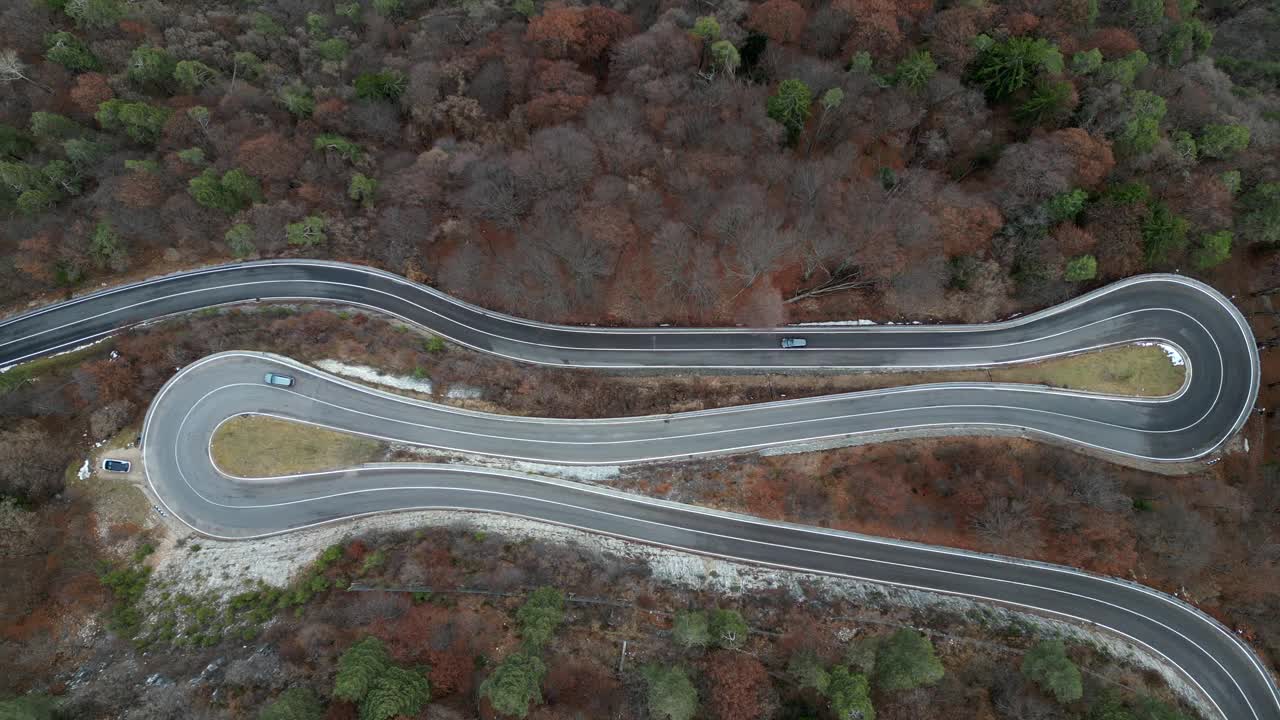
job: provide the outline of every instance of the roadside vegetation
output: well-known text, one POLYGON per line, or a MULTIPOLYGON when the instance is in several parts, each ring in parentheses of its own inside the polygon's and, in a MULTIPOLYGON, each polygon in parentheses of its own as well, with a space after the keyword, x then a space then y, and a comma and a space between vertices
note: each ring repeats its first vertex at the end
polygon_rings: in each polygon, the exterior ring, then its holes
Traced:
MULTIPOLYGON (((1055 448, 1014 440, 917 441, 786 457, 718 459, 623 478, 643 491, 796 520, 1066 562, 1176 591, 1223 619, 1272 659, 1280 655, 1280 570, 1274 551, 1280 507, 1279 407, 1280 269, 1280 71, 1280 8, 1274 2, 1073 0, 1045 3, 852 0, 571 4, 540 0, 253 2, 14 0, 0 4, 0 301, 10 311, 111 283, 215 262, 264 257, 334 258, 376 265, 492 308, 542 320, 633 326, 662 323, 773 326, 810 320, 985 321, 1027 312, 1137 272, 1177 270, 1206 280, 1242 305, 1265 354, 1261 412, 1244 430, 1250 448, 1180 479, 1115 467, 1055 448)), ((816 647, 807 674, 825 690, 782 680, 795 649, 841 632, 814 620, 856 614, 850 607, 816 616, 790 598, 671 597, 652 587, 623 598, 644 612, 576 603, 580 595, 612 599, 641 569, 542 565, 557 549, 522 555, 467 582, 514 597, 412 600, 400 594, 334 591, 333 584, 400 562, 395 550, 352 551, 296 588, 245 588, 239 611, 162 586, 137 553, 157 518, 115 511, 116 488, 68 481, 96 445, 133 426, 173 370, 213 351, 243 348, 369 364, 469 394, 471 406, 528 415, 596 417, 695 409, 856 388, 866 377, 628 378, 503 364, 367 318, 307 308, 272 308, 260 313, 213 311, 121 335, 108 343, 0 373, 0 691, 5 713, 50 716, 47 694, 65 694, 60 713, 86 717, 307 717, 411 710, 425 693, 403 673, 428 673, 430 699, 465 717, 502 708, 605 718, 626 707, 634 714, 809 717, 874 711, 882 719, 939 716, 1169 718, 1143 698, 1146 679, 1096 667, 1095 648, 1043 646, 1020 634, 995 653, 937 640, 940 618, 900 617, 880 631, 850 621, 849 633, 890 636, 908 624, 931 642, 944 674, 934 684, 896 691, 875 666, 846 656, 852 640, 816 647), (742 649, 673 650, 664 612, 737 610, 752 631, 742 649), (525 646, 512 614, 535 587, 564 590, 565 618, 537 652, 525 646), (386 646, 366 693, 335 700, 335 662, 367 635, 386 646), (638 654, 617 671, 616 637, 635 638, 638 654)), ((1020 369, 1022 381, 1161 394, 1181 381, 1151 349, 1020 369)), ((428 564, 438 576, 475 567, 471 553, 428 564)), ((461 540, 439 535, 425 558, 461 540)))
POLYGON ((798 588, 808 600, 798 604, 790 593, 699 591, 653 579, 631 560, 586 547, 552 545, 455 527, 349 538, 324 550, 287 588, 259 585, 234 592, 182 595, 149 572, 154 550, 146 544, 100 576, 115 600, 108 615, 112 631, 156 659, 150 669, 121 669, 56 696, 36 693, 5 701, 2 709, 50 708, 51 714, 13 717, 80 717, 109 708, 121 692, 106 685, 154 673, 135 699, 133 712, 158 716, 175 706, 190 716, 250 717, 271 720, 420 717, 426 711, 486 717, 630 717, 672 720, 804 717, 826 720, 916 717, 923 711, 997 717, 1105 717, 1109 720, 1192 720, 1196 715, 1179 706, 1153 676, 1113 659, 1105 648, 1058 636, 1053 629, 992 608, 949 611, 914 609, 910 598, 877 594, 837 599, 818 586, 798 588), (186 657, 204 675, 174 685, 186 657))
POLYGON ((387 453, 387 445, 377 440, 277 418, 255 415, 234 417, 218 427, 210 442, 212 457, 216 465, 229 474, 242 477, 267 477, 348 468, 382 459, 387 453))
MULTIPOLYGON (((1275 499, 1269 466, 1259 470, 1232 456, 1209 472, 1183 479, 1150 475, 1030 442, 990 439, 958 439, 891 444, 799 455, 732 458, 626 473, 622 485, 665 497, 809 523, 1044 559, 1129 577, 1188 596, 1222 615, 1265 646, 1273 638, 1271 614, 1235 600, 1264 590, 1273 577, 1264 569, 1241 574, 1230 568, 1251 568, 1249 537, 1267 532, 1275 499), (1243 516, 1221 505, 1224 497, 1255 497, 1243 516), (1223 478, 1246 478, 1237 490, 1223 478)), ((15 690, 30 687, 38 660, 47 628, 80 622, 106 604, 110 589, 100 584, 102 543, 112 570, 129 570, 128 556, 147 522, 147 504, 118 516, 94 479, 64 485, 97 439, 132 438, 124 428, 139 421, 150 397, 177 367, 217 349, 240 348, 281 352, 305 361, 333 358, 431 378, 440 397, 454 387, 478 387, 483 408, 533 414, 581 416, 670 411, 828 392, 841 387, 833 377, 677 378, 666 381, 517 367, 452 347, 441 348, 415 332, 359 313, 280 306, 207 312, 123 334, 108 347, 29 377, 0 396, 0 404, 21 420, 0 431, 0 442, 10 455, 34 458, 34 462, 0 467, 11 499, 0 519, 8 529, 5 570, 24 581, 4 587, 6 602, 26 615, 11 631, 12 651, 37 660, 32 665, 8 655, 20 670, 15 690)), ((146 594, 140 605, 156 609, 129 639, 142 645, 189 653, 264 634, 263 612, 297 612, 299 605, 278 606, 298 589, 246 587, 243 609, 227 617, 220 598, 208 601, 180 598, 178 588, 156 588, 172 597, 146 594)), ((1147 361, 1169 365, 1160 348, 1137 348, 1147 361)), ((327 576, 301 584, 314 596, 322 585, 337 581, 327 576)), ((370 571, 387 560, 371 553, 370 571)), ((177 552, 200 553, 194 541, 177 552)), ((1062 363, 1092 362, 1088 354, 1062 363)))

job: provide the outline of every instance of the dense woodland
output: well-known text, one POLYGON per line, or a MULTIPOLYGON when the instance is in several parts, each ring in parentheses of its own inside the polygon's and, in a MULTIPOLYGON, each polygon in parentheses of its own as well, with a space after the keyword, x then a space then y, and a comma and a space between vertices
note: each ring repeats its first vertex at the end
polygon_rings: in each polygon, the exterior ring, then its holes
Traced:
POLYGON ((427 280, 470 299, 541 318, 632 323, 733 321, 763 323, 853 311, 896 316, 981 319, 1062 299, 1092 284, 1151 269, 1211 270, 1280 239, 1276 59, 1280 23, 1273 3, 1130 0, 937 4, 923 0, 632 3, 609 7, 478 0, 439 5, 401 0, 195 4, 98 0, 19 0, 0 16, 6 94, 0 102, 0 205, 8 213, 0 243, 6 278, 0 301, 16 302, 42 291, 77 288, 106 277, 231 258, 291 254, 356 259, 427 280))
MULTIPOLYGON (((903 0, 626 2, 583 6, 533 0, 188 2, 148 0, 12 0, 0 9, 0 304, 12 308, 126 278, 246 257, 327 257, 376 264, 492 307, 546 320, 624 324, 777 323, 852 318, 984 321, 1037 308, 1138 271, 1176 270, 1206 279, 1245 304, 1266 347, 1280 343, 1271 294, 1280 284, 1280 6, 1273 0, 1079 0, 1007 2, 903 0)), ((1184 592, 1276 654, 1277 474, 1253 456, 1177 482, 1041 449, 985 453, 986 444, 956 444, 904 446, 729 465, 742 479, 715 478, 724 467, 671 472, 664 492, 780 516, 1070 562, 1184 592)), ((0 464, 0 566, 9 582, 0 594, 0 616, 24 619, 0 629, 0 660, 30 659, 0 693, 58 690, 72 661, 65 621, 106 603, 98 555, 137 533, 138 527, 97 527, 85 499, 63 491, 64 472, 96 441, 131 424, 173 368, 205 352, 243 347, 282 350, 304 357, 360 357, 372 346, 395 351, 381 362, 489 386, 486 398, 523 412, 574 413, 586 387, 607 396, 608 377, 551 374, 423 354, 379 329, 312 312, 254 331, 231 323, 188 338, 179 325, 120 339, 117 358, 0 375, 0 464)), ((995 707, 996 718, 1076 716, 1089 707, 1053 705, 1041 715, 995 707)), ((648 399, 609 399, 608 409, 676 402, 685 385, 648 399)), ((1276 422, 1251 425, 1255 443, 1276 422)))

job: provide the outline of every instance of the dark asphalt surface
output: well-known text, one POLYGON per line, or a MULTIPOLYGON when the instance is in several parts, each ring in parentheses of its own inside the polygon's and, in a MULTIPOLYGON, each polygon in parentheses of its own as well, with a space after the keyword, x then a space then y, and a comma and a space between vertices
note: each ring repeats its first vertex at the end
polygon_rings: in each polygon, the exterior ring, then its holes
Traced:
POLYGON ((1280 699, 1268 670, 1229 631, 1185 604, 1140 586, 1060 568, 762 521, 510 473, 462 466, 377 466, 297 478, 247 481, 225 477, 208 460, 207 441, 218 421, 241 412, 262 412, 438 447, 553 462, 614 464, 789 443, 814 438, 912 426, 1009 426, 1156 461, 1201 457, 1217 448, 1243 424, 1258 392, 1258 361, 1252 333, 1230 302, 1205 286, 1176 276, 1146 276, 1119 283, 1048 311, 990 326, 805 327, 764 330, 617 330, 548 326, 485 311, 387 274, 358 267, 306 261, 282 261, 229 266, 168 277, 72 301, 0 323, 0 365, 65 349, 154 317, 254 298, 320 299, 379 308, 477 349, 529 362, 594 367, 952 367, 1014 362, 1120 342, 1151 340, 1176 344, 1190 366, 1190 382, 1178 396, 1159 400, 1101 397, 1022 386, 954 384, 828 397, 663 417, 594 421, 559 421, 489 416, 407 402, 277 360, 249 354, 214 356, 190 367, 164 387, 147 415, 144 465, 153 489, 174 515, 204 534, 234 539, 269 534, 368 513, 427 507, 445 507, 510 513, 697 552, 995 600, 1103 625, 1159 653, 1202 689, 1227 718, 1280 718, 1280 699), (292 392, 261 386, 263 369, 282 363, 300 380, 292 392), (780 351, 780 336, 806 336, 809 349, 780 351))
MULTIPOLYGON (((335 472, 266 479, 229 478, 212 464, 208 441, 222 420, 247 412, 260 412, 345 430, 392 437, 403 431, 408 421, 445 425, 451 420, 487 418, 499 430, 506 419, 447 409, 359 387, 284 358, 264 354, 232 352, 210 356, 187 368, 166 385, 152 405, 145 425, 144 466, 153 490, 175 517, 206 535, 230 539, 262 536, 366 514, 424 508, 448 508, 512 514, 695 552, 1001 602, 1099 626, 1125 636, 1174 664, 1229 718, 1279 718, 1280 707, 1268 674, 1251 651, 1218 623, 1173 598, 1138 585, 1053 566, 761 520, 516 473, 461 465, 377 464, 335 472), (293 389, 269 387, 259 381, 267 370, 293 375, 298 381, 293 389)), ((567 447, 583 450, 579 439, 592 432, 590 421, 546 421, 552 436, 574 438, 567 447)), ((685 422, 700 422, 716 414, 671 415, 669 428, 679 436, 685 422)), ((446 428, 440 431, 465 444, 467 436, 446 428)), ((779 405, 754 406, 763 417, 779 405)))
MULTIPOLYGON (((225 266, 166 277, 78 299, 0 323, 0 366, 67 348, 153 318, 215 305, 256 299, 309 298, 376 307, 479 350, 527 362, 584 367, 675 368, 955 368, 1018 362, 1092 347, 1142 340, 1162 340, 1178 346, 1191 367, 1192 380, 1179 396, 1162 401, 1111 398, 987 385, 953 386, 863 396, 840 401, 848 411, 828 435, 897 427, 998 426, 1023 430, 1143 459, 1178 461, 1206 456, 1240 428, 1258 393, 1258 362, 1254 339, 1245 320, 1228 300, 1207 286, 1179 276, 1149 274, 1118 283, 1049 310, 1004 323, 976 326, 833 326, 767 329, 610 329, 543 325, 484 310, 394 275, 357 266, 311 261, 269 261, 225 266), (802 350, 780 350, 780 337, 803 335, 810 345, 802 350)), ((516 434, 494 440, 485 450, 522 458, 537 456, 515 441, 516 434)), ((773 427, 779 442, 822 434, 798 425, 773 427)), ((614 431, 654 436, 652 429, 632 424, 614 431)), ((685 454, 651 449, 637 452, 636 458, 685 454)), ((799 404, 786 420, 814 419, 799 404)), ((579 460, 602 463, 620 458, 594 455, 579 460)), ((564 454, 544 459, 574 460, 564 454)))

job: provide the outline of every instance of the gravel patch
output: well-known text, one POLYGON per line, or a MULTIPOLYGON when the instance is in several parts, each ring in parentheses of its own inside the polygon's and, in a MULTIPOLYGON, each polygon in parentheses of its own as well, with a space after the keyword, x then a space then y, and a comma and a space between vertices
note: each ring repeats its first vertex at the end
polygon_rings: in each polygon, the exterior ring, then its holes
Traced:
POLYGON ((433 384, 429 378, 416 378, 391 375, 369 366, 342 363, 336 360, 327 359, 317 361, 313 363, 317 368, 333 374, 377 385, 429 395, 433 393, 433 384))
POLYGON ((525 474, 540 475, 588 483, 605 483, 618 478, 621 472, 620 466, 580 466, 536 463, 475 454, 461 453, 411 445, 397 444, 391 446, 393 453, 409 454, 425 459, 520 472, 525 474))

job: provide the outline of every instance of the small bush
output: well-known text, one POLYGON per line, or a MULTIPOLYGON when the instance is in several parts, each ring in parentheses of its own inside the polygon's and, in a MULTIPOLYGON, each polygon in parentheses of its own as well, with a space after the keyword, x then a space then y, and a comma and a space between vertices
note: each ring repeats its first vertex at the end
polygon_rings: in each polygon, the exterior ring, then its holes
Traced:
POLYGON ((1217 159, 1227 158, 1233 156, 1246 149, 1250 142, 1250 133, 1247 127, 1240 125, 1222 125, 1208 125, 1204 130, 1199 140, 1200 151, 1204 156, 1217 159))
POLYGON ((190 60, 186 60, 176 63, 173 72, 173 79, 182 90, 188 94, 193 93, 198 89, 211 83, 218 75, 217 71, 202 62, 190 60))
POLYGON ((711 644, 711 636, 707 614, 703 611, 678 611, 675 615, 673 626, 673 638, 677 645, 685 649, 704 648, 711 644))
POLYGON ((522 718, 527 716, 531 705, 541 702, 541 683, 546 671, 546 666, 537 656, 521 652, 506 657, 481 684, 479 690, 481 696, 488 698, 494 709, 504 715, 522 718))
POLYGON ((81 72, 97 70, 101 67, 101 63, 85 44, 70 32, 63 31, 48 34, 44 37, 46 48, 45 57, 50 61, 60 64, 71 72, 81 72))
POLYGON ((937 65, 928 51, 918 51, 911 52, 897 67, 894 74, 894 80, 898 84, 918 91, 924 89, 937 71, 937 65))
POLYGON ((1082 679, 1078 667, 1066 656, 1064 643, 1057 640, 1047 640, 1037 644, 1026 653, 1021 668, 1023 675, 1034 682, 1051 695, 1060 703, 1065 704, 1079 700, 1083 694, 1082 679))
POLYGON ((301 118, 309 117, 314 112, 315 106, 315 100, 309 88, 296 83, 286 87, 280 91, 279 98, 286 110, 295 116, 301 118))
POLYGON ((153 144, 158 141, 172 111, 167 108, 153 106, 143 102, 132 102, 116 99, 112 99, 101 103, 95 118, 105 130, 122 131, 133 140, 141 144, 153 144))
POLYGON ((314 139, 313 144, 314 149, 318 151, 331 152, 348 161, 354 163, 359 161, 363 155, 363 151, 359 145, 342 136, 334 134, 321 134, 314 139))
POLYGON ((1090 50, 1076 53, 1072 56, 1072 72, 1078 75, 1089 75, 1097 71, 1102 67, 1104 59, 1100 50, 1096 48, 1090 50))
POLYGON ((148 85, 157 86, 167 84, 172 78, 176 65, 175 61, 165 49, 153 46, 143 45, 133 51, 127 65, 127 76, 129 80, 140 85, 148 85))
POLYGON ((1189 227, 1188 221, 1172 213, 1164 203, 1156 203, 1143 227, 1144 253, 1148 264, 1154 264, 1170 260, 1173 255, 1182 251, 1186 246, 1189 227))
POLYGON ((232 226, 225 234, 224 238, 233 257, 243 259, 253 255, 256 251, 256 247, 252 240, 253 236, 252 228, 248 224, 240 223, 232 226))
POLYGON ((1051 74, 1061 73, 1063 66, 1063 58, 1056 46, 1046 40, 1023 37, 1012 37, 1004 41, 992 43, 985 51, 981 52, 975 64, 973 77, 984 89, 991 100, 1002 100, 1028 85, 1041 71, 1051 74))
POLYGON ((333 62, 341 61, 346 58, 349 52, 349 45, 345 40, 338 38, 332 38, 315 43, 313 47, 315 51, 322 59, 333 62))
POLYGON ((200 205, 229 212, 241 210, 263 199, 261 189, 257 180, 240 169, 229 170, 219 177, 214 169, 208 167, 202 174, 190 180, 188 184, 189 193, 200 205))
POLYGON ((1081 255, 1068 261, 1064 270, 1064 279, 1071 282, 1081 282, 1091 280, 1095 278, 1097 274, 1097 263, 1094 255, 1081 255))
POLYGON ((1234 236, 1232 232, 1224 230, 1204 236, 1201 241, 1200 245, 1192 255, 1192 262, 1195 268, 1203 271, 1221 264, 1230 258, 1234 236))
POLYGON ((548 643, 563 620, 564 616, 564 593, 554 587, 540 587, 532 593, 517 613, 517 619, 520 624, 520 634, 527 650, 536 653, 548 643))
POLYGON ((407 86, 407 77, 402 72, 392 69, 386 69, 377 73, 366 73, 357 77, 354 83, 357 96, 362 99, 369 100, 396 100, 402 95, 407 86))
POLYGON ((698 707, 697 692, 683 667, 648 664, 641 669, 641 674, 645 680, 647 688, 646 693, 649 715, 652 720, 690 720, 696 714, 698 707))
POLYGON ((882 643, 876 656, 875 677, 877 689, 887 691, 896 691, 934 684, 944 676, 944 670, 929 639, 915 630, 905 628, 899 630, 882 643))
POLYGON ((749 628, 739 612, 735 610, 725 609, 716 609, 711 612, 709 618, 709 628, 712 642, 717 646, 728 649, 733 649, 743 646, 749 634, 749 628))
MULTIPOLYGON (((314 215, 305 217, 302 221, 286 225, 286 242, 291 245, 310 247, 325 242, 327 238, 326 231, 327 223, 323 217, 314 215)), ((376 555, 381 556, 380 551, 366 558, 364 565, 369 566, 369 561, 376 555)))
POLYGON ((1055 196, 1048 201, 1046 208, 1051 222, 1056 223, 1067 221, 1072 221, 1083 211, 1088 199, 1088 193, 1078 188, 1055 196))

